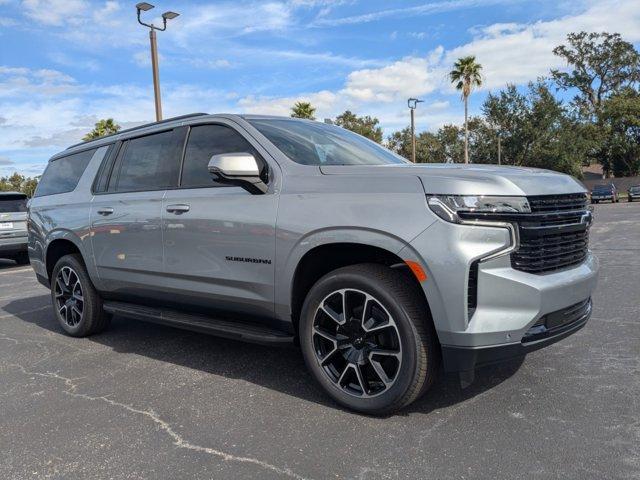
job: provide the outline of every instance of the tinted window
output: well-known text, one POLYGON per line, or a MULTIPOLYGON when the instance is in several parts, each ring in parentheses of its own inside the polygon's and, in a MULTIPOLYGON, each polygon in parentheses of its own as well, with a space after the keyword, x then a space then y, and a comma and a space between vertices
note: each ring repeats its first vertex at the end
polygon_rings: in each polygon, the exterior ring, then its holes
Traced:
POLYGON ((251 124, 280 150, 292 160, 305 165, 372 165, 409 163, 401 157, 364 137, 342 128, 317 122, 283 119, 261 119, 259 120, 249 120, 251 124))
POLYGON ((213 155, 227 153, 239 153, 244 152, 253 154, 259 162, 259 154, 238 132, 229 127, 218 125, 202 125, 191 128, 186 148, 181 185, 185 187, 206 187, 220 185, 213 181, 208 172, 208 163, 213 155))
POLYGON ((116 189, 118 191, 129 191, 154 190, 176 186, 179 166, 176 144, 173 130, 134 139, 128 141, 121 160, 116 189))
POLYGON ((27 199, 25 195, 4 195, 0 194, 0 213, 19 212, 27 212, 27 199))
POLYGON ((56 159, 49 163, 38 185, 35 195, 36 197, 73 191, 76 187, 79 180, 96 150, 97 149, 91 149, 72 155, 56 159))

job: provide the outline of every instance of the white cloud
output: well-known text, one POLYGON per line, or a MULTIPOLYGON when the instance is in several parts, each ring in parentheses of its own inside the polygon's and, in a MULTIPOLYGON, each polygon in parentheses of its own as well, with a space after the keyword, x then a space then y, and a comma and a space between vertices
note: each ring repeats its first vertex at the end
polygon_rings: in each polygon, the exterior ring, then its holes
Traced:
POLYGON ((435 89, 436 85, 432 76, 428 59, 424 58, 408 57, 390 65, 376 69, 366 69, 352 72, 348 75, 344 94, 360 101, 369 102, 376 101, 389 102, 402 98, 430 93, 435 89))
POLYGON ((314 23, 315 26, 336 26, 366 23, 372 22, 388 18, 403 18, 440 13, 457 10, 488 6, 494 4, 514 3, 515 0, 451 0, 447 1, 430 2, 415 6, 380 10, 364 14, 338 18, 319 18, 314 23))
POLYGON ((44 25, 59 26, 65 24, 76 25, 83 22, 82 20, 89 6, 87 2, 83 0, 24 0, 22 4, 26 16, 44 25))
POLYGON ((541 21, 530 24, 501 23, 488 26, 480 30, 478 35, 471 42, 448 51, 444 59, 444 65, 451 65, 457 58, 467 55, 475 55, 478 62, 483 64, 484 89, 504 87, 506 83, 522 84, 548 74, 550 69, 564 67, 563 60, 552 53, 554 47, 565 42, 567 33, 584 30, 598 32, 603 31, 618 32, 628 41, 636 42, 640 40, 640 10, 636 2, 627 0, 600 2, 594 4, 583 13, 549 21, 541 21))

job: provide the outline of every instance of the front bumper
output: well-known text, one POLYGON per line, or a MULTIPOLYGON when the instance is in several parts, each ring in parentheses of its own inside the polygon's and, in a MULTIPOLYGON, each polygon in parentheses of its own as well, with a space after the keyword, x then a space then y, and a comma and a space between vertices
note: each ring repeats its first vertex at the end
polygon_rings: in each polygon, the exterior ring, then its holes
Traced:
POLYGON ((415 260, 425 266, 428 278, 421 284, 427 298, 443 353, 446 370, 472 369, 482 364, 518 356, 556 341, 578 330, 587 320, 591 310, 583 319, 561 331, 554 331, 534 342, 531 337, 525 338, 532 327, 545 317, 590 299, 597 284, 598 260, 589 252, 581 264, 548 273, 536 274, 512 269, 509 247, 514 243, 507 229, 493 226, 478 226, 458 225, 437 221, 415 239, 400 254, 402 259, 415 260), (471 267, 477 263, 476 309, 469 308, 471 267))
MULTIPOLYGON (((538 332, 536 332, 536 325, 529 330, 533 333, 523 338, 522 342, 502 345, 483 347, 470 347, 442 346, 443 363, 446 372, 470 372, 477 368, 502 362, 521 357, 533 351, 543 348, 567 337, 584 327, 591 316, 592 308, 591 299, 588 299, 581 310, 561 325, 554 328, 546 328, 543 324, 538 332)), ((562 316, 565 310, 560 310, 556 315, 562 316)))

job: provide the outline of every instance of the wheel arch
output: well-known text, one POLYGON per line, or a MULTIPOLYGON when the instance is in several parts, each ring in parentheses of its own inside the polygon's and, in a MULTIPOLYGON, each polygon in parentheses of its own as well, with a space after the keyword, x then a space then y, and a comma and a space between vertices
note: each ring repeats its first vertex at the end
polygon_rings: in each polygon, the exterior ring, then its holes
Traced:
POLYGON ((73 232, 65 230, 59 230, 51 233, 47 242, 44 257, 47 277, 50 281, 53 268, 57 262, 62 256, 75 253, 80 254, 84 261, 85 256, 82 242, 73 232))
POLYGON ((369 231, 364 232, 360 231, 338 237, 335 232, 331 232, 332 240, 315 238, 313 242, 308 238, 299 244, 307 246, 304 250, 300 249, 289 267, 290 271, 288 278, 287 300, 289 317, 297 334, 302 303, 312 286, 324 275, 341 267, 362 263, 372 263, 385 265, 391 268, 404 270, 409 281, 417 284, 429 309, 429 300, 418 280, 404 260, 398 253, 408 245, 403 241, 395 237, 369 231), (367 237, 367 241, 363 241, 362 236, 367 237))

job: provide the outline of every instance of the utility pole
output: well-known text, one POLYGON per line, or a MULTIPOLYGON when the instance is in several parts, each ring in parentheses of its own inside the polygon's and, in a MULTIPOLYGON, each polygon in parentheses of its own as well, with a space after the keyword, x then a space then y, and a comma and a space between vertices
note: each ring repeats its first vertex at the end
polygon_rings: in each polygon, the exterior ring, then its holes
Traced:
POLYGON ((157 27, 152 24, 148 24, 142 21, 140 17, 142 11, 148 11, 154 8, 154 6, 146 2, 141 2, 136 5, 137 17, 138 23, 149 28, 150 30, 149 34, 151 51, 151 59, 153 80, 154 92, 154 101, 155 105, 156 121, 162 120, 162 112, 159 71, 157 45, 156 30, 161 31, 166 30, 167 25, 167 21, 175 18, 180 15, 176 12, 168 11, 162 14, 163 24, 162 28, 157 27))
POLYGON ((501 137, 499 131, 497 135, 498 143, 498 165, 501 165, 501 137))
POLYGON ((416 164, 416 149, 415 126, 415 110, 418 103, 422 103, 423 101, 416 98, 410 98, 407 103, 410 110, 411 124, 411 140, 412 148, 411 161, 416 164))

